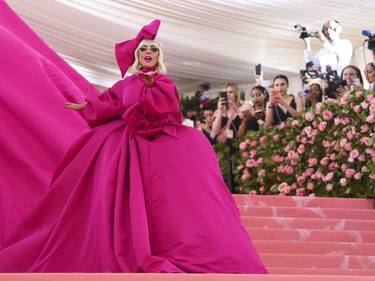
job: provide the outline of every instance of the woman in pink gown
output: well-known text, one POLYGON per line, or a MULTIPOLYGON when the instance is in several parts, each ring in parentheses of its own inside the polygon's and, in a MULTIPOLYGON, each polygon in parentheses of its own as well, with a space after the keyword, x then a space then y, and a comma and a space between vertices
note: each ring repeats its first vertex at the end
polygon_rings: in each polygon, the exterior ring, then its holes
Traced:
POLYGON ((222 273, 267 273, 241 221, 237 207, 221 176, 217 158, 205 136, 195 129, 183 126, 179 103, 179 95, 172 80, 165 75, 161 45, 154 40, 160 21, 154 21, 142 29, 136 38, 116 45, 116 55, 123 75, 130 68, 134 74, 120 81, 100 95, 92 88, 86 94, 85 103, 66 103, 66 107, 81 111, 91 128, 80 136, 68 150, 55 171, 48 191, 5 240, 0 251, 0 272, 167 272, 222 273))

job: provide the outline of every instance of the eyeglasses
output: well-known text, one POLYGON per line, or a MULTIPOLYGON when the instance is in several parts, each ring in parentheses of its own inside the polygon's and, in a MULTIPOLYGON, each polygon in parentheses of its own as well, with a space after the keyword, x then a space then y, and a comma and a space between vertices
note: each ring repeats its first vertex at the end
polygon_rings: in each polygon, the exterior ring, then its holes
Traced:
MULTIPOLYGON (((141 47, 140 47, 138 51, 139 52, 147 52, 148 48, 146 45, 141 47)), ((160 49, 155 46, 151 46, 151 49, 150 49, 152 53, 157 53, 159 50, 160 49)))

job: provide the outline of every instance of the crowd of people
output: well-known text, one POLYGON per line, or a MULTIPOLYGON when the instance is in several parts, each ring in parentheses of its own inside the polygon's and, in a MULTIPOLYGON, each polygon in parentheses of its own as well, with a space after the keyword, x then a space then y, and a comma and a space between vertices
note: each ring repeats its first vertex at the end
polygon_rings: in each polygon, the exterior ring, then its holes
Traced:
MULTIPOLYGON (((296 117, 303 114, 318 103, 330 98, 337 99, 355 87, 363 87, 364 83, 361 71, 357 66, 350 64, 354 47, 349 40, 339 38, 342 30, 341 24, 335 20, 328 20, 323 26, 321 31, 316 32, 315 37, 322 41, 322 48, 313 55, 311 48, 310 37, 301 37, 305 44, 304 56, 306 64, 306 70, 301 72, 301 92, 294 94, 289 92, 289 78, 281 73, 273 78, 271 85, 263 87, 263 71, 259 74, 253 73, 256 86, 252 88, 245 98, 249 103, 239 100, 240 95, 238 86, 233 83, 225 83, 221 90, 227 93, 227 98, 220 96, 212 102, 206 99, 204 109, 210 108, 210 118, 206 120, 202 110, 201 117, 197 119, 195 126, 204 133, 212 144, 219 142, 224 143, 228 146, 229 152, 227 156, 228 168, 228 175, 227 184, 229 189, 234 192, 233 168, 230 162, 230 157, 239 149, 234 145, 236 141, 244 137, 248 131, 257 131, 261 126, 270 127, 281 123, 292 117, 296 117)), ((364 69, 364 77, 370 85, 369 89, 375 90, 375 63, 369 62, 364 69)))

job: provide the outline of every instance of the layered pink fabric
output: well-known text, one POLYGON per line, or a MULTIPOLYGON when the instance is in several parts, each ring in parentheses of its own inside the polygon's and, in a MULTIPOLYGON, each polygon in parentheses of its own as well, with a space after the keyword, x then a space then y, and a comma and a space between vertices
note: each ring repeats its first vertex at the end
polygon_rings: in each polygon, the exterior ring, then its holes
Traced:
POLYGON ((1 137, 1 152, 8 148, 0 162, 8 173, 2 175, 0 197, 6 208, 2 219, 7 222, 0 249, 0 272, 168 272, 263 273, 267 272, 257 254, 241 221, 236 205, 222 178, 215 153, 204 135, 195 129, 181 125, 182 118, 179 106, 179 95, 173 82, 166 76, 159 74, 152 85, 146 85, 144 79, 137 75, 127 77, 100 95, 78 75, 70 76, 63 71, 70 68, 64 64, 57 66, 53 58, 43 54, 46 49, 37 51, 17 38, 8 30, 1 28, 10 60, 5 68, 14 76, 1 96, 5 103, 0 105, 1 114, 6 116, 2 127, 8 137, 1 137), (65 99, 79 101, 83 91, 89 104, 82 114, 93 129, 87 130, 82 117, 75 112, 61 109, 65 99), (22 195, 22 215, 12 215, 11 207, 20 202, 12 196, 22 195), (6 164, 8 159, 17 159, 22 171, 6 164), (15 59, 10 46, 20 54, 22 59, 15 59), (33 83, 20 74, 27 72, 31 74, 33 83), (4 92, 12 94, 13 104, 5 98, 4 92), (75 140, 62 158, 63 151, 75 140), (80 130, 85 132, 75 139, 80 130), (47 183, 52 176, 50 188, 47 183))
POLYGON ((64 103, 67 99, 71 101, 82 101, 88 88, 92 86, 53 51, 29 28, 20 19, 4 2, 0 0, 0 75, 1 79, 0 88, 0 187, 0 245, 10 231, 39 198, 46 192, 53 172, 66 150, 77 137, 82 132, 88 128, 87 123, 78 113, 64 109, 64 103))

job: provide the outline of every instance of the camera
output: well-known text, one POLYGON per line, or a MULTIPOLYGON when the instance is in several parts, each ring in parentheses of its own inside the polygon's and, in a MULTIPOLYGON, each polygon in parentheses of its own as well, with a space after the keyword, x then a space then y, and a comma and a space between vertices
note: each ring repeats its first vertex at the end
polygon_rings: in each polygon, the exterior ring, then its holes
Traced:
POLYGON ((330 97, 335 97, 335 93, 336 89, 340 86, 345 86, 347 85, 346 80, 342 81, 336 70, 331 70, 331 69, 327 67, 328 71, 320 75, 320 78, 328 82, 328 86, 325 90, 327 96, 330 97))
POLYGON ((317 32, 312 32, 309 26, 306 26, 301 24, 298 24, 294 25, 294 28, 301 32, 299 38, 304 39, 304 38, 313 37, 317 37, 317 32))
POLYGON ((306 63, 306 68, 301 70, 300 71, 300 76, 305 76, 304 80, 303 78, 303 83, 306 84, 308 84, 309 83, 311 79, 318 78, 319 76, 318 71, 312 69, 313 63, 314 62, 310 62, 306 63))
POLYGON ((375 33, 374 35, 371 31, 367 30, 363 30, 362 32, 362 36, 363 35, 368 37, 368 39, 364 40, 368 42, 367 46, 369 50, 375 50, 375 33))

